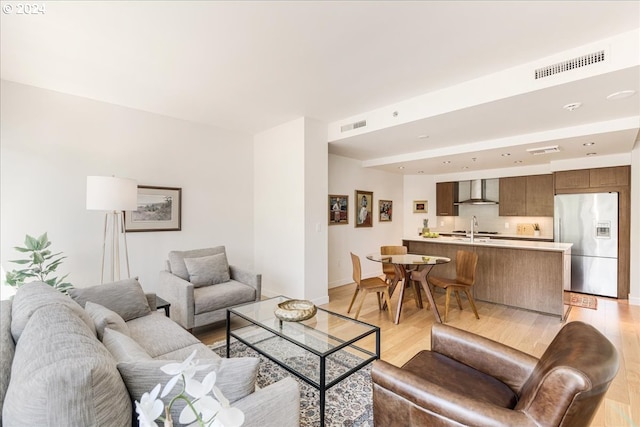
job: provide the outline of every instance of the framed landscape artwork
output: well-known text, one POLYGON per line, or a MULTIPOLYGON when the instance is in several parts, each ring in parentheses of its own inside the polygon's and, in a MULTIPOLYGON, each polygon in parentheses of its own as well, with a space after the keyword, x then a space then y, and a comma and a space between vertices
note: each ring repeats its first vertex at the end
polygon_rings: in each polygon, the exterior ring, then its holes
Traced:
POLYGON ((145 186, 140 185, 138 188, 137 205, 138 207, 136 211, 125 211, 125 230, 128 232, 164 231, 177 231, 181 230, 181 188, 145 186))
POLYGON ((428 202, 425 200, 419 200, 413 202, 413 212, 416 213, 428 213, 428 202))
POLYGON ((355 218, 355 228, 366 227, 373 227, 373 220, 372 216, 373 208, 373 192, 357 190, 355 192, 356 205, 355 206, 356 211, 355 218))
POLYGON ((379 221, 381 222, 385 222, 392 221, 392 210, 393 202, 389 200, 379 200, 379 221))
POLYGON ((348 224, 348 195, 328 195, 328 224, 331 225, 344 224, 348 224))

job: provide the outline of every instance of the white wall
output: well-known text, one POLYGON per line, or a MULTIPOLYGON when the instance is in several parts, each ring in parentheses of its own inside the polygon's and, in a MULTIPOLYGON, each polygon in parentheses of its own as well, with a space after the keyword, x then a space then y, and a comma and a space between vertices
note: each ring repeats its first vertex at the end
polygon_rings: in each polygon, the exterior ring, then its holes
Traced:
POLYGON ((325 199, 327 191, 327 156, 326 125, 307 118, 300 118, 258 134, 254 138, 255 180, 255 249, 256 269, 263 273, 263 294, 268 296, 281 295, 312 300, 317 304, 328 303, 327 280, 327 233, 325 225, 325 199))
POLYGON ((253 162, 251 137, 176 119, 10 82, 2 81, 0 142, 1 166, 1 262, 6 271, 17 267, 7 261, 20 257, 11 247, 23 244, 25 234, 38 235, 47 231, 55 249, 68 256, 58 271, 70 274, 69 281, 77 287, 99 284, 103 215, 99 212, 86 210, 86 175, 113 175, 132 178, 145 185, 181 187, 183 191, 182 212, 182 231, 129 233, 128 238, 132 275, 138 275, 145 290, 155 291, 155 283, 169 251, 221 245, 226 245, 230 263, 253 269, 253 162))
MULTIPOLYGON (((353 252, 361 258, 363 277, 371 277, 381 274, 381 265, 364 258, 367 254, 379 252, 380 245, 398 245, 402 242, 405 213, 410 206, 403 196, 403 176, 361 167, 361 162, 347 158, 329 154, 329 193, 335 195, 347 195, 349 199, 349 223, 329 226, 329 238, 328 255, 329 275, 328 279, 330 288, 353 282, 352 277, 352 266, 349 253, 353 252), (355 190, 372 191, 374 198, 374 210, 373 227, 355 228, 355 190), (392 222, 378 222, 378 203, 380 199, 393 201, 392 222)), ((324 209, 324 222, 328 223, 328 201, 325 194, 324 209)))

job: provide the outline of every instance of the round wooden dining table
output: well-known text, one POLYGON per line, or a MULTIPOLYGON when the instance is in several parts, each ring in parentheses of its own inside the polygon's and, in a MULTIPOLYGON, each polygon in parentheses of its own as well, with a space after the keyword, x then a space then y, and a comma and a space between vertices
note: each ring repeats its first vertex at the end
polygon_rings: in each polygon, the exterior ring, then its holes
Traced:
MULTIPOLYGON (((442 323, 440 315, 434 300, 432 291, 428 281, 428 276, 434 266, 451 262, 450 258, 438 256, 430 256, 413 254, 395 255, 370 254, 365 257, 374 262, 393 264, 396 274, 390 286, 390 294, 392 295, 401 279, 406 281, 400 284, 400 292, 394 324, 398 324, 402 307, 407 278, 407 274, 410 273, 410 279, 419 283, 424 291, 431 306, 437 323, 442 323)), ((420 295, 416 295, 416 302, 421 309, 421 304, 420 295)))

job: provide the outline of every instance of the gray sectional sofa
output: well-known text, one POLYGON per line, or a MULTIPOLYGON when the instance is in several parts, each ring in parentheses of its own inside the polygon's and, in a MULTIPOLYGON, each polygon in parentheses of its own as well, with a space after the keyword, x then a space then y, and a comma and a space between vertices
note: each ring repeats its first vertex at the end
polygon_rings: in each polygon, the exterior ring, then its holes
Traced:
MULTIPOLYGON (((22 286, 12 300, 0 302, 0 424, 6 427, 23 426, 79 427, 98 426, 115 427, 137 425, 133 402, 159 383, 164 385, 171 378, 159 369, 170 361, 181 362, 194 351, 201 364, 209 365, 218 372, 216 384, 230 401, 245 414, 245 426, 299 426, 299 391, 295 380, 287 378, 262 389, 256 389, 255 384, 259 359, 251 358, 222 359, 180 326, 155 309, 155 295, 145 294, 135 278, 120 282, 73 290, 70 297, 60 293, 44 283, 36 282, 22 286)), ((175 423, 182 407, 177 404, 172 411, 175 423)), ((203 377, 208 371, 201 371, 197 374, 203 377)), ((169 403, 170 395, 162 400, 169 403)))

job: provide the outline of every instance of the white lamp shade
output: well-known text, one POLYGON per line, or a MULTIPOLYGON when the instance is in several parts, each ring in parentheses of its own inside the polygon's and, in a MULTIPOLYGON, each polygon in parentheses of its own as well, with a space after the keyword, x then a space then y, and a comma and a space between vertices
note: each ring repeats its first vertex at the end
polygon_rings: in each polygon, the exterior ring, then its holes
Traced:
POLYGON ((112 177, 94 176, 87 176, 87 190, 86 209, 91 210, 116 211, 133 210, 137 210, 137 182, 132 179, 112 177))

